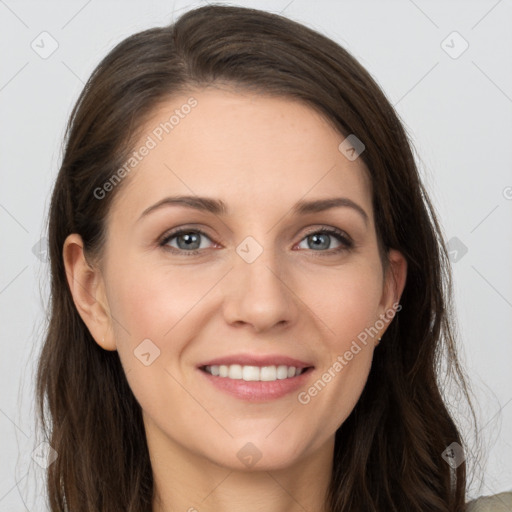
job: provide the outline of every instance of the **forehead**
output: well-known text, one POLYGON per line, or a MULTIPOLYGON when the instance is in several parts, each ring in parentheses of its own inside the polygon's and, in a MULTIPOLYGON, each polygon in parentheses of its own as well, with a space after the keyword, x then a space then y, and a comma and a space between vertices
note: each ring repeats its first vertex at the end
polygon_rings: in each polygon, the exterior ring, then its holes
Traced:
POLYGON ((154 111, 142 128, 141 134, 133 149, 138 157, 116 201, 120 209, 129 204, 131 210, 139 212, 166 195, 181 194, 208 196, 221 198, 235 209, 287 208, 301 198, 331 197, 341 195, 356 200, 371 214, 371 187, 367 169, 361 159, 350 160, 337 148, 345 138, 318 112, 304 103, 287 98, 209 88, 173 97, 162 103, 154 111))

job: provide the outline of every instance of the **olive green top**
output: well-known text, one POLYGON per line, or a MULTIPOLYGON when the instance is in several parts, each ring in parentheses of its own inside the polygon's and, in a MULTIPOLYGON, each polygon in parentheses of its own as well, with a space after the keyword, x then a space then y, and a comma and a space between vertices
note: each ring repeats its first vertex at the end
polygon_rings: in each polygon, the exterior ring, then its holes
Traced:
POLYGON ((508 492, 504 492, 496 495, 479 498, 468 503, 467 512, 512 512, 512 491, 508 492))

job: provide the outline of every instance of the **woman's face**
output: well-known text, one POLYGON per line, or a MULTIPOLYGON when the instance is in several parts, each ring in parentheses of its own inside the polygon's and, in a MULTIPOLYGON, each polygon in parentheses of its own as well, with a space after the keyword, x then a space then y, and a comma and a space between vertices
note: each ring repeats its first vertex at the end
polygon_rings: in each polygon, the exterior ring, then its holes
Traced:
MULTIPOLYGON (((398 287, 393 286, 391 273, 385 278, 379 256, 367 169, 361 159, 338 149, 344 139, 316 111, 293 100, 209 89, 169 100, 154 113, 134 150, 137 163, 128 170, 110 211, 98 292, 111 320, 105 336, 95 336, 102 347, 118 350, 131 389, 142 407, 149 444, 174 453, 186 453, 230 468, 283 468, 332 445, 334 433, 352 411, 368 378, 375 344, 392 319, 393 305, 399 299, 405 279, 405 263, 398 253, 391 251, 392 267, 398 269, 398 287), (295 377, 290 366, 309 368, 295 377), (213 376, 205 372, 204 365, 213 366, 213 376)), ((117 183, 102 189, 111 194, 117 183)))

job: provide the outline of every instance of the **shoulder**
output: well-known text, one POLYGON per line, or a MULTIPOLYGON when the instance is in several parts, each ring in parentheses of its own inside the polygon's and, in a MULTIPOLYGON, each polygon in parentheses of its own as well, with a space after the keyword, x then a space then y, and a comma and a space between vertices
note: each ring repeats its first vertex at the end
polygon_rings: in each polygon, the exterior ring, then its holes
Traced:
POLYGON ((467 512, 508 512, 512 511, 512 491, 510 492, 505 492, 491 496, 482 497, 472 501, 467 504, 467 512))

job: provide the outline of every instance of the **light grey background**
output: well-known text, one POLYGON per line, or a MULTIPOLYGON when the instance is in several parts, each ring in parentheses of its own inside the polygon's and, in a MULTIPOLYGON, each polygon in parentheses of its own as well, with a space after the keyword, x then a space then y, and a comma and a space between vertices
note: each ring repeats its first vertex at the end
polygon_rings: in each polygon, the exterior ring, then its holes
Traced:
MULTIPOLYGON (((512 1, 450 1, 401 0, 381 2, 285 0, 270 2, 256 0, 239 4, 282 13, 331 37, 353 54, 371 73, 396 108, 414 144, 421 172, 438 212, 447 239, 454 250, 453 270, 460 339, 461 357, 474 387, 485 456, 480 462, 480 473, 471 485, 469 497, 512 489, 512 75, 512 1)), ((41 469, 31 456, 40 441, 34 429, 33 379, 36 357, 41 345, 48 291, 48 265, 36 247, 43 236, 52 183, 58 170, 65 124, 80 90, 95 66, 118 41, 141 29, 168 24, 174 17, 205 2, 139 1, 105 1, 95 0, 48 2, 0 0, 0 31, 1 51, 0 100, 1 116, 0 149, 1 166, 0 203, 1 266, 0 275, 1 350, 0 365, 0 511, 45 510, 38 495, 44 492, 41 469), (59 44, 55 52, 47 56, 53 44, 59 44)))

